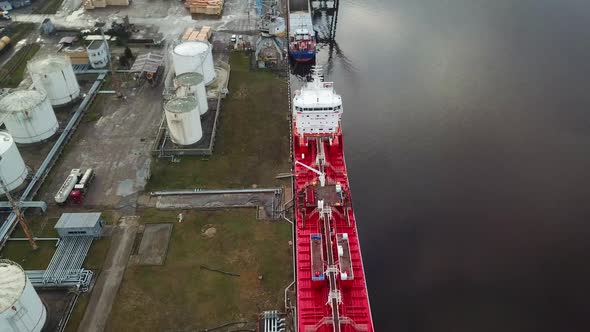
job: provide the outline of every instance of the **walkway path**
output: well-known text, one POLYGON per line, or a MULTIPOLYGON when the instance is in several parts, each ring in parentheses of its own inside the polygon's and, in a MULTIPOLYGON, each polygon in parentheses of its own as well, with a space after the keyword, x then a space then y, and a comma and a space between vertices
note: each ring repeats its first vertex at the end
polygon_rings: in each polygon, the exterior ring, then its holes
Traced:
POLYGON ((135 216, 121 218, 119 225, 113 229, 112 240, 105 264, 94 287, 86 312, 78 329, 79 332, 102 332, 105 328, 123 277, 135 239, 138 228, 138 221, 139 217, 135 216))

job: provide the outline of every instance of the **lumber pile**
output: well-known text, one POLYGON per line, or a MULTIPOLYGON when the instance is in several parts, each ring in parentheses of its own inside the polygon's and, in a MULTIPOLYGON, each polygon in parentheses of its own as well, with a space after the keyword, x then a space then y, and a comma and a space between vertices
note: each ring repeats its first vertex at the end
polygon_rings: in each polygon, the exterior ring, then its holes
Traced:
POLYGON ((130 0, 85 0, 83 4, 84 8, 88 10, 98 8, 104 8, 108 6, 129 6, 130 2, 130 0))
POLYGON ((69 57, 72 64, 88 64, 89 62, 87 51, 84 47, 68 47, 63 49, 63 52, 69 57))
POLYGON ((185 0, 185 7, 188 8, 191 14, 219 15, 221 15, 223 8, 224 0, 185 0))
POLYGON ((192 28, 187 28, 183 34, 181 38, 182 41, 208 41, 212 35, 212 31, 211 27, 207 26, 203 26, 200 30, 192 28))

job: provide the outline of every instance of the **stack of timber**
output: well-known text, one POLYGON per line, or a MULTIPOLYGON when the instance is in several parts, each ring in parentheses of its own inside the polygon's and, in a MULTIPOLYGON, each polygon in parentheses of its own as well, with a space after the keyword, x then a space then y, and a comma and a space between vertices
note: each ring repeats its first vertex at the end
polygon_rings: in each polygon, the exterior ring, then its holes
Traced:
POLYGON ((129 6, 130 4, 130 0, 85 0, 83 5, 85 9, 89 10, 90 9, 100 8, 104 8, 108 6, 129 6))
POLYGON ((72 64, 80 64, 78 65, 88 64, 89 62, 88 54, 86 48, 82 47, 67 47, 63 49, 63 52, 69 57, 72 64))
POLYGON ((181 38, 182 41, 207 41, 211 38, 212 32, 212 31, 211 27, 207 26, 203 26, 200 30, 197 30, 193 28, 187 28, 181 38))
POLYGON ((216 15, 220 16, 223 10, 224 0, 186 0, 185 5, 189 10, 191 14, 197 14, 216 15))

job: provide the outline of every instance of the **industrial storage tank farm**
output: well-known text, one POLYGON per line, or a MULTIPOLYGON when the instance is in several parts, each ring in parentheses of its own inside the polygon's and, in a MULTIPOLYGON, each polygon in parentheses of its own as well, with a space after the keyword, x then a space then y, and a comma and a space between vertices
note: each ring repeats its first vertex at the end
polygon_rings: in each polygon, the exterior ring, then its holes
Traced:
MULTIPOLYGON (((0 178, 4 183, 5 187, 9 191, 16 189, 22 185, 26 179, 28 174, 28 170, 20 153, 11 135, 5 132, 0 132, 0 178)), ((0 194, 5 194, 4 187, 0 185, 0 194)))
POLYGON ((47 311, 43 303, 30 282, 21 266, 9 260, 0 260, 0 331, 5 332, 36 332, 41 331, 45 324, 47 316, 47 311))
POLYGON ((164 106, 165 113, 170 137, 175 144, 182 145, 190 145, 198 142, 202 137, 202 130, 198 103, 195 97, 183 97, 170 100, 164 106))
POLYGON ((211 83, 216 79, 216 74, 213 62, 212 51, 212 47, 208 42, 196 41, 190 41, 179 44, 175 47, 172 54, 175 73, 178 75, 188 72, 196 72, 200 73, 204 76, 205 86, 211 83))
POLYGON ((80 88, 78 83, 70 61, 67 56, 48 56, 48 57, 36 59, 29 61, 27 67, 34 85, 36 89, 41 90, 46 92, 53 106, 60 106, 65 105, 77 99, 80 95, 80 88))
POLYGON ((17 90, 0 99, 0 117, 4 122, 8 131, 12 136, 15 142, 22 144, 39 142, 49 138, 57 132, 59 125, 53 109, 45 92, 34 90, 17 90))
POLYGON ((185 96, 195 96, 199 104, 199 111, 201 115, 205 114, 208 110, 207 95, 203 75, 196 72, 189 72, 178 75, 174 80, 174 85, 177 90, 177 95, 181 94, 185 96))

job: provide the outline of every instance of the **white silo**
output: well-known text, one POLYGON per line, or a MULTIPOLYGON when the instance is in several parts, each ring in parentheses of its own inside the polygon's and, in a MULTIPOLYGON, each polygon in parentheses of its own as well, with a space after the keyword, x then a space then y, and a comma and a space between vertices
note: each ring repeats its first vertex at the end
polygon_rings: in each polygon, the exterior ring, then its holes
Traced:
POLYGON ((77 99, 80 95, 80 88, 78 83, 70 61, 67 56, 50 56, 29 61, 27 66, 34 85, 39 90, 46 92, 52 105, 59 106, 67 104, 77 99))
POLYGON ((21 266, 11 261, 2 259, 0 263, 0 331, 7 332, 36 332, 41 331, 45 324, 47 316, 47 312, 44 305, 21 266))
POLYGON ((202 137, 202 130, 199 111, 198 108, 198 103, 195 97, 182 97, 180 98, 175 98, 167 102, 164 107, 170 137, 175 144, 182 145, 190 145, 199 141, 202 137))
POLYGON ((205 114, 208 110, 207 95, 203 77, 202 75, 196 72, 188 72, 178 75, 174 80, 174 85, 177 91, 177 96, 182 97, 191 95, 196 97, 199 104, 199 111, 201 115, 205 114))
POLYGON ((16 143, 35 143, 47 139, 57 132, 59 124, 46 93, 35 90, 17 90, 0 99, 0 112, 6 126, 7 130, 11 135, 16 143))
MULTIPOLYGON (((5 132, 0 132, 0 176, 4 183, 8 191, 12 191, 22 185, 26 179, 28 171, 15 143, 11 135, 5 132)), ((0 186, 0 194, 5 194, 4 188, 0 186)))
POLYGON ((176 75, 179 75, 188 72, 197 72, 203 74, 205 86, 208 85, 215 80, 216 76, 213 60, 211 43, 202 41, 191 41, 178 44, 173 51, 173 63, 176 75))

